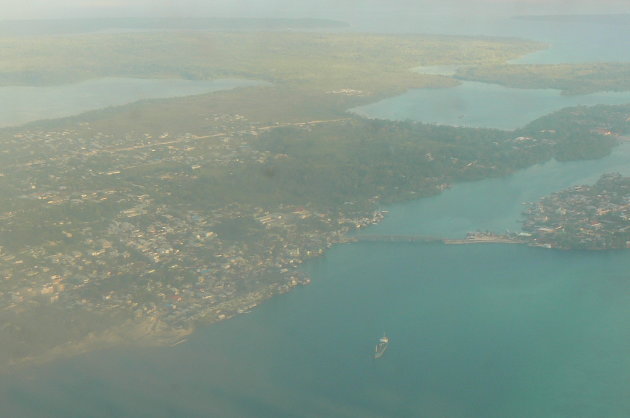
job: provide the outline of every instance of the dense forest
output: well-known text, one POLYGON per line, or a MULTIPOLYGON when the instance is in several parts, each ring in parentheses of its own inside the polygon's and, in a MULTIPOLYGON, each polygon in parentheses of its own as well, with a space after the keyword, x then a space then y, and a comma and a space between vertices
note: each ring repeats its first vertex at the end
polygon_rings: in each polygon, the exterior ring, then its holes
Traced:
POLYGON ((599 158, 608 154, 617 141, 607 130, 613 129, 618 133, 629 132, 626 119, 630 106, 599 106, 592 108, 569 108, 541 118, 516 131, 451 127, 405 121, 400 122, 354 118, 337 123, 313 127, 284 127, 271 130, 250 145, 259 151, 271 153, 274 157, 264 163, 235 168, 228 173, 210 168, 201 170, 197 180, 186 187, 168 188, 170 192, 187 201, 213 205, 234 202, 271 205, 279 203, 308 204, 326 207, 337 206, 349 201, 366 202, 377 194, 384 203, 435 194, 452 182, 472 180, 503 175, 548 159, 569 160, 599 158))

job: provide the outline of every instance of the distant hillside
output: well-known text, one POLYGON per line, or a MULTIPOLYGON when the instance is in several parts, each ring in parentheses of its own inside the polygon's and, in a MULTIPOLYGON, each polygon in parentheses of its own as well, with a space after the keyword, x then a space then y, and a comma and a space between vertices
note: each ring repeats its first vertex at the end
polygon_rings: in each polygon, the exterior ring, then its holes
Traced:
POLYGON ((276 19, 254 18, 104 18, 102 19, 61 19, 39 20, 14 20, 0 21, 0 36, 26 36, 72 34, 107 31, 199 30, 220 31, 272 31, 316 29, 341 28, 348 25, 344 22, 322 19, 276 19))
POLYGON ((630 14, 592 14, 590 15, 586 14, 584 15, 523 15, 515 16, 514 19, 536 21, 545 21, 562 23, 566 22, 569 23, 600 23, 626 25, 630 24, 630 14))

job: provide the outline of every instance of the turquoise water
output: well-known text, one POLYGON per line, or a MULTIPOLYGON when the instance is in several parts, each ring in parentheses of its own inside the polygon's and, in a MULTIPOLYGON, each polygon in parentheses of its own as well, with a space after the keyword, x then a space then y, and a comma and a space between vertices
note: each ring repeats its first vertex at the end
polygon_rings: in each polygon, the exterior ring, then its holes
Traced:
POLYGON ((311 265, 318 282, 289 296, 274 299, 250 315, 200 332, 187 344, 168 349, 100 353, 31 372, 36 378, 21 377, 0 383, 4 397, 0 409, 11 416, 80 417, 88 416, 161 417, 217 416, 228 417, 332 416, 565 417, 625 417, 630 409, 627 350, 630 339, 626 321, 630 312, 629 260, 626 253, 561 253, 515 246, 361 245, 338 247, 319 262, 311 265), (372 345, 385 329, 391 338, 390 349, 380 361, 371 360, 372 345))
MULTIPOLYGON (((508 245, 464 245, 362 243, 339 246, 304 266, 313 276, 313 285, 273 299, 251 313, 199 331, 186 343, 173 347, 136 350, 110 350, 23 371, 15 375, 0 377, 0 416, 49 417, 117 416, 122 417, 248 417, 337 416, 360 417, 400 416, 405 417, 626 417, 630 411, 630 357, 630 330, 626 325, 630 314, 630 259, 626 251, 606 252, 559 251, 508 245), (384 330, 392 338, 386 356, 375 362, 371 357, 374 345, 384 330)), ((501 226, 516 223, 520 198, 532 199, 559 186, 589 181, 608 169, 623 169, 630 160, 630 147, 625 145, 603 160, 578 163, 546 163, 508 177, 458 185, 439 196, 389 208, 389 218, 366 233, 426 233, 459 236, 471 226, 501 226)))
POLYGON ((250 80, 238 80, 228 79, 201 81, 170 79, 105 78, 90 80, 79 83, 44 87, 22 86, 10 86, 0 87, 0 127, 11 126, 17 126, 25 123, 43 119, 51 119, 76 115, 87 111, 94 110, 131 103, 139 100, 188 96, 216 91, 262 84, 261 82, 250 80))
POLYGON ((549 89, 518 89, 477 82, 463 82, 460 86, 449 88, 425 89, 415 89, 394 97, 353 109, 354 113, 366 117, 399 120, 410 120, 447 125, 471 127, 485 127, 511 130, 521 127, 541 116, 566 107, 579 105, 616 104, 630 103, 630 92, 612 93, 598 93, 575 96, 562 95, 559 90, 549 89))
POLYGON ((554 160, 522 170, 510 176, 475 182, 457 184, 445 191, 437 198, 423 199, 396 205, 386 208, 391 211, 382 223, 369 227, 368 234, 412 234, 456 238, 463 238, 467 232, 478 230, 487 230, 499 232, 520 230, 520 221, 524 202, 533 202, 548 194, 576 185, 595 183, 602 173, 617 172, 630 177, 630 143, 624 143, 613 150, 612 154, 603 159, 571 162, 558 162, 554 160))

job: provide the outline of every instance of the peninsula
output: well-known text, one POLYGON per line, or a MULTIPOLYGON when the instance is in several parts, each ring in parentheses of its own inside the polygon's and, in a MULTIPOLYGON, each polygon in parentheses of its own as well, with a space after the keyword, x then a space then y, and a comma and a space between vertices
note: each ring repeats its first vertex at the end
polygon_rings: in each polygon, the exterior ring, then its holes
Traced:
POLYGON ((528 242, 552 248, 597 250, 630 248, 630 178, 615 174, 603 175, 593 186, 580 185, 547 196, 536 203, 532 203, 526 212, 523 227, 528 242))

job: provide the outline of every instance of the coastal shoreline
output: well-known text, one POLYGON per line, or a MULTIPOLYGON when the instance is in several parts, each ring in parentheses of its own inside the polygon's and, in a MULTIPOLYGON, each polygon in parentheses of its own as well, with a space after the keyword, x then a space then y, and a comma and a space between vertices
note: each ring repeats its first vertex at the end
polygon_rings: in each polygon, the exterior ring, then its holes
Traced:
MULTIPOLYGON (((315 138, 318 144, 331 133, 382 130, 384 136, 391 128, 409 129, 409 135, 426 136, 432 128, 399 124, 375 123, 364 127, 341 111, 405 88, 435 86, 448 81, 440 78, 410 80, 403 76, 399 83, 387 83, 364 98, 353 96, 364 88, 346 89, 346 82, 333 88, 317 78, 311 82, 313 91, 291 90, 281 86, 272 91, 298 111, 278 121, 277 115, 257 114, 262 107, 254 104, 251 109, 241 109, 243 96, 234 91, 218 94, 228 103, 209 108, 206 98, 155 101, 97 113, 79 122, 77 131, 58 127, 37 131, 8 130, 11 140, 6 143, 24 146, 23 161, 5 175, 29 204, 41 211, 20 219, 21 212, 6 212, 7 225, 24 225, 24 219, 49 219, 44 216, 61 208, 75 209, 89 218, 98 207, 108 221, 96 228, 59 223, 41 248, 3 253, 9 275, 42 278, 39 282, 6 292, 8 315, 19 314, 29 302, 58 313, 66 306, 82 319, 82 329, 69 336, 65 343, 31 348, 27 339, 6 351, 17 354, 13 365, 37 364, 91 351, 118 346, 165 346, 177 344, 197 328, 245 313, 263 301, 311 281, 299 269, 303 263, 339 243, 352 242, 347 233, 381 222, 383 215, 375 206, 439 193, 451 181, 499 176, 520 166, 497 167, 495 161, 440 157, 439 150, 418 148, 417 160, 429 166, 441 161, 450 168, 416 183, 395 179, 386 170, 374 176, 391 180, 375 189, 371 182, 369 194, 353 196, 339 193, 350 202, 314 205, 302 200, 285 205, 258 201, 250 197, 264 190, 251 187, 224 206, 208 207, 208 201, 196 199, 200 196, 227 193, 221 188, 203 188, 226 172, 226 184, 241 185, 231 177, 241 166, 243 178, 273 178, 275 191, 284 167, 290 178, 301 154, 290 150, 259 147, 263 140, 283 139, 281 135, 303 136, 306 144, 314 143, 308 132, 331 125, 315 138), (170 125, 172 116, 153 126, 156 115, 165 115, 164 105, 204 107, 203 121, 191 129, 189 119, 180 118, 182 134, 170 125), (113 121, 122 120, 128 109, 145 112, 150 129, 137 135, 100 132, 113 121), (331 114, 314 114, 295 105, 296 98, 313 96, 332 109, 331 114), (86 193, 70 192, 62 180, 78 178, 77 172, 103 186, 94 191, 88 183, 79 183, 86 193), (51 141, 57 154, 52 159, 48 152, 39 159, 28 152, 37 149, 42 140, 51 141), (38 183, 26 183, 22 171, 51 174, 55 169, 60 177, 42 176, 38 183), (90 329, 100 319, 115 315, 121 322, 90 329), (94 170, 95 161, 107 168, 94 170), (185 201, 187 205, 175 206, 174 201, 185 201), (58 251, 71 245, 74 251, 58 251), (67 166, 76 171, 68 175, 67 166), (42 259, 52 260, 43 266, 42 259)), ((526 142, 506 137, 510 151, 546 147, 549 143, 528 137, 526 142)), ((486 238, 482 240, 455 240, 450 244, 507 243, 504 238, 486 238)), ((269 101, 271 89, 255 89, 259 98, 269 101)), ((7 325, 7 332, 20 332, 21 323, 7 325)), ((359 150, 371 145, 357 143, 352 149, 359 150)), ((143 129, 133 119, 133 129, 143 129)), ((355 183, 363 186, 364 174, 355 183)), ((245 186, 261 186, 242 180, 245 186)), ((36 326, 45 330, 44 320, 36 326)))

